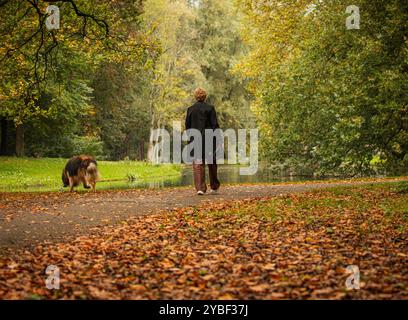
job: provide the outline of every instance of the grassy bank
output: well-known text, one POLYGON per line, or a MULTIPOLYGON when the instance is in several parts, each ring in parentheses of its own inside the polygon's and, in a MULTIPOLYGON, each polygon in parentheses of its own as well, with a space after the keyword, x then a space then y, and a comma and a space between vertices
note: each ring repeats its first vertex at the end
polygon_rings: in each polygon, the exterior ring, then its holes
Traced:
MULTIPOLYGON (((66 163, 67 159, 56 159, 44 158, 40 159, 26 158, 0 157, 0 192, 14 192, 59 191, 62 185, 61 178, 61 172, 66 163)), ((98 164, 101 177, 101 181, 98 185, 98 189, 111 189, 124 187, 139 183, 161 180, 165 177, 168 179, 179 179, 181 172, 181 167, 174 165, 152 165, 144 162, 128 161, 110 162, 112 161, 99 161, 98 164)))

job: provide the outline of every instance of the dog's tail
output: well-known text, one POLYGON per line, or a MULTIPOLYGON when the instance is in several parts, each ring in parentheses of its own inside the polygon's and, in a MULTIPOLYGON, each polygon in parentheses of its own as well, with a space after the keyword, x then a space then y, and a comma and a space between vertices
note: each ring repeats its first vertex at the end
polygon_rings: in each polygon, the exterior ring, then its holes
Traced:
POLYGON ((64 188, 69 186, 69 180, 66 173, 65 168, 62 173, 62 178, 63 186, 64 188))

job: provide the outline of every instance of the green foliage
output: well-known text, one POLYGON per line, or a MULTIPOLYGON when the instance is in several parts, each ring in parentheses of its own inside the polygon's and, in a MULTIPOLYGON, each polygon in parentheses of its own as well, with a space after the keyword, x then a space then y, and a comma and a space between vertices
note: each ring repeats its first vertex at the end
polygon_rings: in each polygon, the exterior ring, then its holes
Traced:
MULTIPOLYGON (((79 135, 84 137, 85 133, 79 120, 86 118, 92 110, 92 106, 89 104, 93 90, 89 85, 89 81, 82 79, 87 69, 78 58, 73 59, 68 63, 61 63, 58 74, 50 76, 47 81, 48 84, 35 104, 37 108, 47 112, 33 116, 32 114, 25 120, 25 129, 26 155, 38 157, 68 157, 73 156, 76 142, 72 139, 79 135)), ((64 56, 59 57, 63 60, 64 56)))
POLYGON ((153 0, 146 1, 143 19, 146 28, 154 29, 154 34, 163 47, 163 53, 156 62, 152 78, 152 105, 153 123, 158 126, 172 125, 172 121, 177 119, 184 120, 185 108, 193 102, 192 92, 198 86, 204 86, 209 92, 209 102, 215 104, 219 115, 221 125, 227 128, 247 127, 250 120, 248 97, 247 93, 241 80, 235 75, 231 74, 230 70, 243 53, 244 47, 239 34, 239 21, 234 9, 232 1, 225 1, 203 0, 196 6, 188 6, 187 1, 153 0))
POLYGON ((254 120, 249 108, 250 98, 245 88, 245 81, 241 79, 236 75, 230 72, 239 59, 243 57, 245 51, 245 47, 240 37, 239 26, 239 17, 231 1, 202 0, 200 4, 195 23, 195 28, 197 31, 197 35, 193 41, 193 46, 197 61, 199 62, 206 81, 204 85, 208 88, 210 95, 208 101, 216 106, 221 127, 226 128, 233 128, 237 129, 254 127, 254 120))
MULTIPOLYGON (((193 92, 196 87, 201 86, 206 88, 209 93, 209 102, 216 106, 220 124, 224 128, 246 128, 254 125, 249 110, 248 96, 242 81, 229 71, 243 51, 243 44, 239 36, 238 17, 234 13, 232 1, 222 1, 204 0, 193 4, 183 0, 146 0, 142 20, 147 30, 153 30, 152 34, 162 46, 161 55, 154 62, 150 78, 149 110, 151 117, 150 128, 169 128, 176 119, 184 122, 186 108, 194 103, 193 92)), ((148 158, 153 159, 153 144, 150 140, 148 158)))
POLYGON ((313 1, 283 1, 279 6, 273 1, 268 5, 258 7, 256 12, 249 1, 238 1, 245 15, 246 28, 243 33, 251 47, 251 52, 238 68, 242 75, 252 77, 251 89, 256 97, 254 105, 262 132, 262 149, 264 157, 274 163, 287 166, 293 170, 321 174, 352 174, 372 172, 374 163, 380 169, 402 173, 407 172, 408 164, 407 150, 408 146, 407 89, 408 51, 406 39, 407 4, 397 1, 361 1, 353 3, 361 8, 361 30, 347 30, 345 26, 347 1, 320 2, 310 14, 306 15, 306 10, 313 1))
POLYGON ((83 137, 79 136, 75 136, 72 141, 73 141, 73 154, 80 155, 80 154, 84 154, 91 155, 99 159, 104 159, 103 144, 103 143, 100 139, 96 137, 86 136, 83 137))
POLYGON ((92 85, 94 89, 93 100, 94 108, 92 117, 93 121, 91 124, 92 131, 97 132, 103 142, 104 152, 106 158, 115 160, 122 159, 129 157, 134 159, 138 157, 138 146, 148 140, 149 134, 151 116, 149 112, 147 100, 148 85, 142 78, 143 75, 139 72, 133 72, 126 70, 121 64, 104 64, 96 71, 92 85))
POLYGON ((0 4, 0 41, 4 44, 0 49, 0 117, 16 125, 23 125, 25 129, 26 155, 45 156, 70 156, 79 150, 89 150, 100 153, 99 134, 102 130, 95 125, 95 109, 90 103, 93 97, 92 76, 99 68, 107 63, 132 65, 132 69, 142 69, 148 59, 153 59, 159 49, 155 42, 149 40, 146 33, 139 32, 140 26, 139 16, 142 10, 142 1, 119 0, 109 1, 91 1, 75 0, 58 4, 61 14, 61 30, 49 32, 45 26, 45 8, 49 5, 42 1, 5 1, 0 4))
MULTIPOLYGON (((62 21, 60 30, 49 32, 45 27, 45 2, 18 2, 8 1, 0 5, 0 26, 4 31, 0 36, 1 42, 5 44, 0 50, 0 117, 15 125, 25 126, 25 154, 29 156, 68 157, 75 153, 85 151, 101 154, 101 141, 105 159, 144 158, 145 144, 149 139, 150 130, 159 127, 171 127, 173 120, 184 120, 185 108, 193 102, 192 95, 193 89, 200 85, 206 87, 211 94, 210 102, 216 104, 221 124, 226 127, 247 127, 250 118, 247 94, 241 81, 229 71, 244 49, 239 35, 237 18, 234 14, 231 1, 219 2, 211 0, 201 1, 198 7, 184 0, 157 0, 135 1, 128 0, 100 1, 73 0, 68 2, 59 3, 62 21)), ((16 134, 11 128, 9 134, 16 134)))

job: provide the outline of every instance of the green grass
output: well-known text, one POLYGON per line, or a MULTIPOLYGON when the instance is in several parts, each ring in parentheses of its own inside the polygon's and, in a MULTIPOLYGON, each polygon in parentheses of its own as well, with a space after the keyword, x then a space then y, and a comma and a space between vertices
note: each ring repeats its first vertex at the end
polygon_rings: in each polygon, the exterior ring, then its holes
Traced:
MULTIPOLYGON (((62 185, 61 176, 62 170, 68 159, 57 159, 43 158, 39 159, 29 158, 0 157, 0 192, 38 192, 59 191, 62 185)), ((109 189, 128 188, 157 181, 167 180, 171 181, 175 181, 179 179, 181 175, 181 166, 173 165, 154 165, 143 162, 129 161, 121 161, 117 162, 105 161, 98 161, 98 165, 101 177, 101 181, 98 185, 98 189, 109 189)))

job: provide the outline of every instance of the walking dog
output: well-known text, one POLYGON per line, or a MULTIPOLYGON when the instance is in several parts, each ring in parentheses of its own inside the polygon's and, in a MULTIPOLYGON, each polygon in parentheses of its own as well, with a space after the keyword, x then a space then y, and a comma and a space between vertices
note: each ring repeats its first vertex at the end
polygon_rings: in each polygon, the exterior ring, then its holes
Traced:
POLYGON ((67 163, 62 173, 62 181, 64 187, 70 187, 69 191, 72 192, 74 187, 77 187, 81 183, 83 184, 84 188, 88 189, 92 188, 93 192, 96 192, 96 182, 98 181, 99 175, 97 167, 97 162, 92 156, 82 155, 71 158, 67 163))

